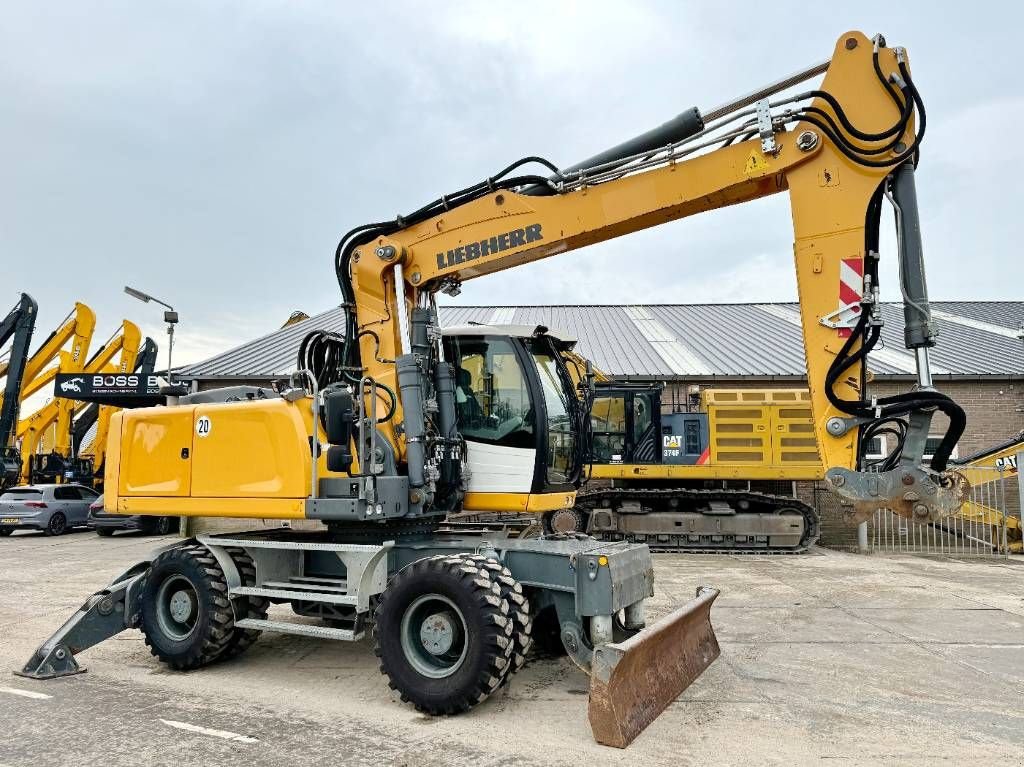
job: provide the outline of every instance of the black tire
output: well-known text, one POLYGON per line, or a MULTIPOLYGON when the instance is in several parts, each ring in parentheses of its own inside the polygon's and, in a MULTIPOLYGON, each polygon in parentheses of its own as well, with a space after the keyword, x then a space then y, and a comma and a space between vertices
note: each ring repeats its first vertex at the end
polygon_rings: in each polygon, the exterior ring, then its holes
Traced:
POLYGON ((95 532, 102 537, 109 537, 113 535, 115 531, 113 528, 96 528, 95 532))
POLYGON ((0 537, 5 537, 9 536, 13 534, 14 530, 13 528, 0 528, 0 537))
POLYGON ((509 664, 513 648, 513 628, 507 601, 502 598, 500 586, 474 563, 457 555, 424 558, 406 567, 395 576, 384 592, 375 612, 375 652, 380 660, 380 669, 404 702, 412 703, 419 711, 432 715, 448 715, 467 711, 485 699, 500 686, 509 664), (447 634, 440 641, 449 644, 439 652, 427 649, 423 633, 434 618, 447 634))
POLYGON ((174 518, 164 516, 157 519, 153 526, 153 532, 155 535, 164 536, 168 535, 174 531, 174 518))
POLYGON ((509 614, 513 627, 513 648, 510 661, 502 680, 502 687, 508 683, 512 675, 518 672, 525 664, 532 645, 532 620, 530 603, 521 585, 513 576, 510 570, 498 560, 477 555, 469 555, 465 557, 487 572, 493 581, 498 584, 503 598, 509 603, 509 614))
POLYGON ((60 536, 67 532, 67 521, 65 515, 61 512, 53 512, 44 531, 47 536, 60 536))
POLYGON ((586 532, 587 524, 587 517, 579 507, 574 507, 554 510, 543 515, 543 526, 546 534, 564 534, 568 535, 586 532))
MULTIPOLYGON (((257 641, 262 634, 262 630, 233 627, 231 636, 217 660, 221 661, 230 659, 242 654, 257 641)), ((244 596, 234 598, 235 615, 247 618, 266 620, 270 603, 267 598, 254 596, 244 596)), ((252 586, 256 584, 256 569, 252 559, 242 548, 228 548, 227 551, 238 569, 243 585, 252 586)))
POLYGON ((233 636, 233 615, 227 595, 227 587, 223 571, 211 553, 203 546, 195 544, 175 548, 161 554, 153 561, 141 587, 141 627, 152 654, 174 670, 189 670, 208 664, 219 657, 233 636))

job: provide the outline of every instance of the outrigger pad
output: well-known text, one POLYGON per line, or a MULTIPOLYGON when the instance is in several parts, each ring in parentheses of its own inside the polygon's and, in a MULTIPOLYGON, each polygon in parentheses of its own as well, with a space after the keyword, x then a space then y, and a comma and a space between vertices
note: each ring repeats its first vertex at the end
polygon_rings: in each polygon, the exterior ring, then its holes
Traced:
POLYGON ((700 587, 694 600, 682 606, 624 642, 601 645, 595 648, 591 668, 591 682, 588 714, 594 738, 602 744, 624 749, 720 656, 720 649, 710 619, 710 608, 720 591, 710 587, 700 587))
POLYGON ((62 644, 58 644, 47 651, 44 647, 39 648, 30 661, 19 671, 14 671, 15 675, 42 680, 82 673, 87 670, 80 667, 69 648, 62 644))

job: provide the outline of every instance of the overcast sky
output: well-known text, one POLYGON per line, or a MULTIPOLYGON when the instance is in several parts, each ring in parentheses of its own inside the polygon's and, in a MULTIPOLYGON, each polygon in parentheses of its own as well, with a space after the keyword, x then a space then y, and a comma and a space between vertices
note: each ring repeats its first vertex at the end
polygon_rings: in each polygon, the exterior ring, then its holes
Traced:
MULTIPOLYGON (((1024 207, 1019 179, 1024 149, 1015 127, 1024 120, 1019 11, 1010 3, 802 3, 563 3, 157 2, 121 2, 5 3, 0 37, 0 312, 27 290, 41 303, 37 342, 61 320, 76 299, 89 303, 99 315, 95 348, 126 315, 165 345, 159 310, 123 296, 122 285, 132 284, 173 304, 181 314, 175 363, 195 361, 279 327, 293 310, 320 312, 340 301, 331 263, 338 236, 355 225, 392 216, 491 174, 515 158, 538 153, 564 167, 695 106, 708 108, 829 55, 838 36, 848 29, 885 33, 890 44, 907 46, 930 119, 918 179, 931 293, 934 299, 1024 299, 1018 231, 1024 207)), ((467 284, 457 302, 471 304, 769 301, 795 299, 788 199, 778 196, 651 230, 467 284)), ((885 298, 899 300, 893 269, 886 269, 885 298)))

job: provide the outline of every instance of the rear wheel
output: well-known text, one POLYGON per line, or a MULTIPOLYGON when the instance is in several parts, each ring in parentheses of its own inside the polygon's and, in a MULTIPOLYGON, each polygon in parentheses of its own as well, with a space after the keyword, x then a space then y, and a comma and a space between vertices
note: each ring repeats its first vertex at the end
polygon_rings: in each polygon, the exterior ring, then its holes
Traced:
POLYGON ((96 528, 96 532, 98 536, 105 537, 109 537, 113 535, 115 531, 113 528, 96 528))
POLYGON ((13 528, 0 528, 0 537, 6 537, 12 535, 13 531, 13 528))
POLYGON ((64 534, 67 530, 67 521, 65 515, 61 512, 54 512, 51 516, 49 521, 44 531, 46 535, 53 536, 58 536, 64 534))
POLYGON ((168 535, 175 530, 176 523, 176 519, 172 517, 158 517, 148 522, 147 528, 150 534, 163 536, 168 535))
MULTIPOLYGON (((255 643, 263 632, 256 629, 243 629, 236 626, 222 653, 218 656, 218 660, 226 660, 240 655, 255 643)), ((270 603, 267 598, 255 596, 235 597, 235 616, 253 619, 266 620, 270 603)), ((252 586, 256 585, 256 569, 252 559, 242 548, 228 548, 227 551, 238 570, 243 586, 252 586)))
POLYGON ((453 714, 468 710, 482 701, 499 687, 507 671, 513 651, 513 629, 508 603, 501 595, 501 589, 477 563, 458 556, 439 556, 420 560, 404 568, 388 585, 377 608, 374 632, 381 671, 388 677, 391 688, 398 691, 403 701, 412 703, 418 710, 432 715, 453 714))
POLYGON ((141 588, 141 627, 151 653, 173 669, 186 670, 197 668, 219 658, 233 637, 233 617, 227 594, 227 587, 223 571, 211 553, 201 544, 174 548, 159 555, 152 563, 141 588))

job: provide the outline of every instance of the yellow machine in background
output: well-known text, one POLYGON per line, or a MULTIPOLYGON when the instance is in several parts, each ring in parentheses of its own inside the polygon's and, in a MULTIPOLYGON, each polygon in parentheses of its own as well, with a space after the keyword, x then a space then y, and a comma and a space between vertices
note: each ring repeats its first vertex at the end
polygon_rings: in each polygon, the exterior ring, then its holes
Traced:
POLYGON ((971 484, 973 491, 972 496, 959 512, 961 517, 990 527, 993 531, 990 539, 1011 552, 1019 553, 1024 552, 1024 527, 1019 516, 1015 516, 1005 511, 1011 490, 1008 486, 1012 480, 1020 481, 1017 456, 1024 451, 1024 430, 1005 442, 954 462, 959 470, 971 484))
MULTIPOLYGON (((76 404, 74 400, 66 397, 57 397, 18 423, 17 436, 21 442, 22 460, 21 482, 56 482, 71 481, 91 483, 93 478, 92 461, 73 456, 71 441, 72 420, 76 404), (54 433, 51 439, 47 441, 47 433, 52 428, 54 433), (44 451, 44 444, 50 448, 44 451)), ((125 319, 120 328, 85 364, 74 362, 70 352, 61 352, 61 363, 50 380, 58 373, 82 372, 83 376, 106 372, 125 372, 133 369, 141 341, 141 333, 138 326, 125 319)), ((65 382, 66 394, 73 396, 76 384, 74 379, 65 382)))
MULTIPOLYGON (((34 655, 22 672, 33 677, 76 671, 73 654, 130 626, 140 626, 153 653, 174 669, 195 668, 242 652, 264 630, 354 640, 372 623, 381 668, 401 697, 429 715, 460 713, 482 702, 524 663, 534 636, 556 644, 590 675, 590 723, 599 742, 624 747, 712 663, 719 651, 709 619, 716 590, 707 589, 648 627, 645 602, 653 593, 653 564, 648 546, 580 537, 516 539, 444 532, 445 517, 457 511, 544 511, 573 507, 588 461, 590 386, 580 396, 562 355, 575 341, 543 326, 475 325, 439 330, 436 293, 457 293, 462 282, 720 207, 788 191, 810 392, 811 434, 826 468, 825 478, 862 513, 880 502, 913 519, 940 519, 958 510, 964 485, 945 465, 965 423, 962 409, 931 386, 927 349, 936 343, 925 287, 914 175, 923 124, 915 134, 915 114, 924 115, 904 51, 854 32, 840 38, 829 60, 704 114, 694 107, 657 129, 565 170, 533 157, 394 220, 355 227, 338 244, 335 263, 346 317, 345 334, 313 333, 303 341, 296 374, 272 391, 240 387, 170 398, 168 407, 122 411, 112 417, 105 476, 105 510, 119 513, 319 520, 324 529, 201 535, 138 565, 97 595, 34 655), (867 393, 863 360, 878 340, 878 226, 885 196, 899 206, 899 257, 907 296, 906 341, 919 360, 920 391, 874 400, 867 393), (910 423, 897 470, 867 474, 857 470, 861 429, 904 416, 910 423), (950 428, 929 467, 921 466, 924 438, 936 409, 949 415, 950 428), (287 603, 298 614, 329 621, 328 627, 268 619, 268 603, 287 603), (823 72, 821 87, 788 97, 780 92, 823 72), (863 276, 855 301, 843 286, 847 273, 863 276), (512 175, 539 161, 545 173, 512 175)), ((719 431, 744 423, 722 416, 719 431)), ((722 445, 741 453, 752 454, 751 445, 722 445)))

